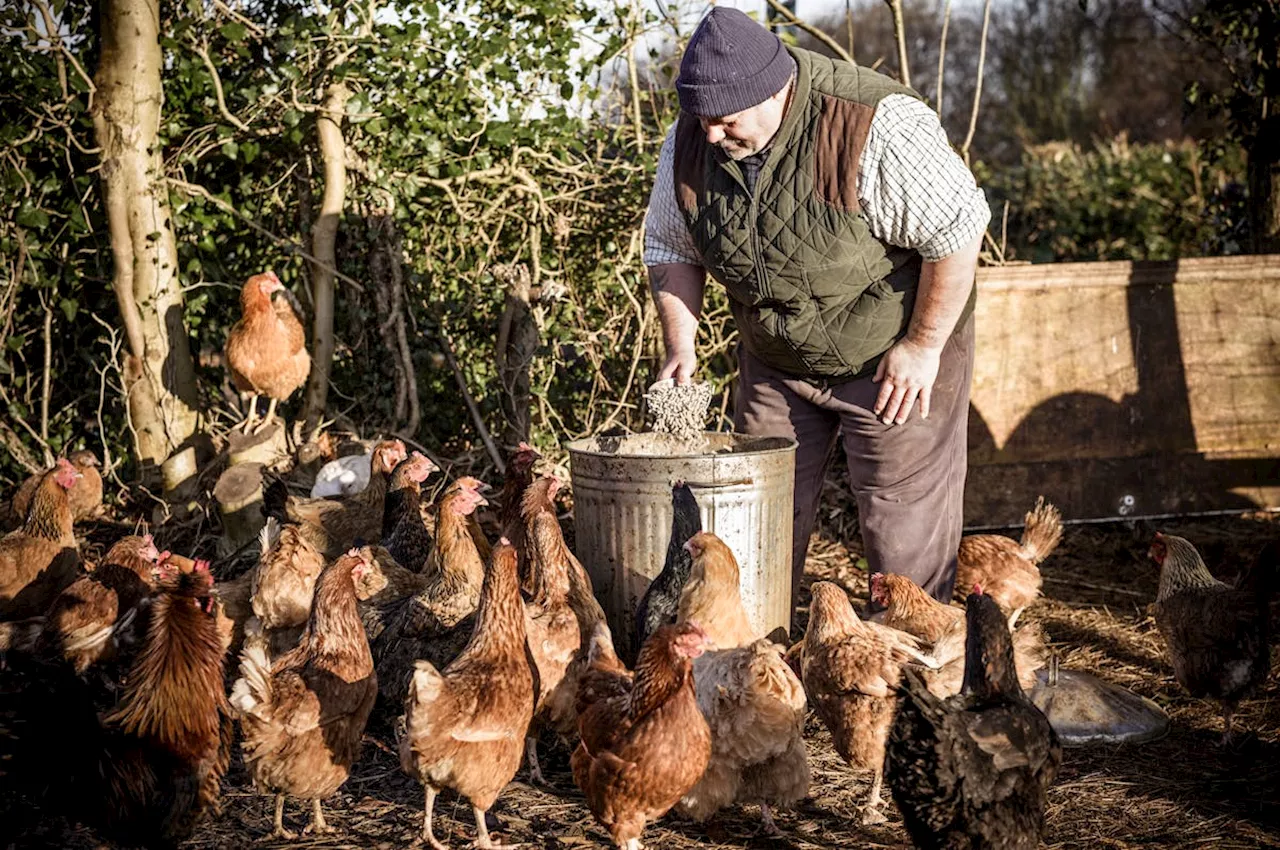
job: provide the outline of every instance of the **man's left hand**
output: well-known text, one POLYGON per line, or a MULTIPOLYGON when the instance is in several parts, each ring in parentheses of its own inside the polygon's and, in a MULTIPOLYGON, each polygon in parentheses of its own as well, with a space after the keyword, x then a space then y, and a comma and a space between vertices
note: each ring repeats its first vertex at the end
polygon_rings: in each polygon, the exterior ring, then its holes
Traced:
POLYGON ((885 425, 906 423, 918 398, 921 418, 927 418, 930 410, 931 392, 939 370, 941 348, 928 348, 903 338, 887 351, 880 362, 873 380, 882 383, 873 411, 885 425))

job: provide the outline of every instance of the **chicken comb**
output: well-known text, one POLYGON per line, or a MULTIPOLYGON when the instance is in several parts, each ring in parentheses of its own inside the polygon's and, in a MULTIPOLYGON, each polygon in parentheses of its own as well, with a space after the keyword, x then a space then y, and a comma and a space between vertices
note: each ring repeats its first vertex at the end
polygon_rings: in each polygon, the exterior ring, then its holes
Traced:
POLYGON ((973 585, 973 594, 981 596, 983 593, 981 586, 978 582, 973 585))

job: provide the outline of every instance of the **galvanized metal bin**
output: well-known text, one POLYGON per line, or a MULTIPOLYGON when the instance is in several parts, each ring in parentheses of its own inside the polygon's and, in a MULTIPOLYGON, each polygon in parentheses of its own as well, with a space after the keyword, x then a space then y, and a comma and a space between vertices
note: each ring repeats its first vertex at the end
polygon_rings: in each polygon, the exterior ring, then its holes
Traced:
POLYGON ((741 591, 747 614, 759 634, 764 635, 779 627, 788 631, 791 617, 791 545, 795 440, 707 432, 707 454, 680 454, 671 438, 664 449, 662 435, 647 434, 599 438, 568 442, 573 490, 577 554, 589 574, 623 657, 632 657, 634 610, 652 579, 661 571, 670 536, 672 519, 671 488, 676 480, 688 481, 699 503, 703 527, 724 539, 736 555, 741 571, 741 591))

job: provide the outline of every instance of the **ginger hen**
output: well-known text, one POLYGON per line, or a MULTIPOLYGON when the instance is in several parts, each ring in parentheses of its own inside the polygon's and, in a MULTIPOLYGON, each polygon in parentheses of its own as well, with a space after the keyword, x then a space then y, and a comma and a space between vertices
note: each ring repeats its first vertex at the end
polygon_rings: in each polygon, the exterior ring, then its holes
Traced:
POLYGON ((68 493, 82 476, 68 460, 60 459, 54 468, 42 478, 21 527, 0 539, 0 620, 15 620, 44 615, 55 598, 77 577, 79 559, 68 493))
POLYGON ((1275 546, 1269 547, 1229 585, 1214 578, 1193 545, 1180 536, 1157 534, 1149 550, 1150 557, 1160 566, 1160 580, 1155 609, 1156 624, 1165 641, 1176 679, 1193 697, 1213 699, 1220 704, 1224 722, 1223 745, 1231 742, 1233 714, 1239 702, 1252 696, 1270 673, 1270 601, 1276 590, 1277 563, 1275 546))
POLYGON ((811 589, 810 617, 805 637, 802 663, 804 687, 811 705, 830 733, 837 753, 849 764, 875 773, 864 811, 864 823, 884 822, 880 807, 885 743, 896 706, 896 692, 904 664, 921 657, 915 649, 916 640, 905 633, 860 620, 843 589, 831 582, 815 582, 811 589))
MULTIPOLYGON (((102 506, 103 494, 103 483, 99 472, 100 462, 93 451, 81 450, 68 454, 67 459, 81 475, 69 492, 68 497, 74 523, 95 517, 102 506)), ((10 510, 14 523, 20 525, 24 519, 36 491, 45 473, 50 469, 30 476, 21 484, 10 501, 10 510)))
POLYGON ((740 597, 739 568, 730 548, 713 534, 701 531, 684 544, 693 558, 691 579, 681 600, 680 622, 698 622, 702 627, 712 648, 693 662, 698 704, 711 730, 712 752, 705 774, 681 802, 680 810, 701 822, 719 809, 736 802, 760 804, 766 832, 777 834, 770 807, 789 807, 808 794, 810 775, 803 739, 806 700, 801 681, 783 659, 784 648, 767 639, 734 632, 735 624, 748 622, 740 597))
POLYGON ((591 645, 592 666, 582 680, 579 695, 579 726, 581 741, 570 759, 574 777, 597 821, 608 830, 617 848, 640 850, 644 826, 668 812, 700 779, 712 754, 711 733, 696 699, 692 664, 708 647, 707 637, 695 623, 662 626, 641 648, 633 676, 628 678, 611 651, 603 659, 594 636, 591 645))
POLYGON ((478 832, 477 847, 497 848, 487 830, 485 814, 518 769, 535 698, 533 674, 526 653, 525 617, 520 592, 516 551, 504 537, 493 551, 470 638, 461 654, 441 672, 426 660, 416 664, 404 706, 404 731, 399 743, 402 768, 424 785, 423 839, 435 850, 446 848, 433 834, 433 804, 441 788, 452 788, 471 802, 478 832))
POLYGON ((258 430, 262 430, 273 421, 277 404, 287 399, 307 381, 311 363, 306 347, 305 333, 296 301, 273 272, 268 271, 249 278, 240 292, 241 318, 232 326, 226 342, 224 355, 233 385, 247 404, 246 419, 243 426, 246 433, 254 426, 257 396, 265 395, 270 399, 267 413, 258 430))
POLYGON ((331 832, 322 815, 321 800, 335 793, 346 780, 358 754, 364 729, 377 695, 377 683, 368 643, 357 611, 355 585, 371 567, 370 551, 353 549, 327 567, 317 581, 307 626, 297 647, 271 664, 260 646, 247 646, 240 660, 241 677, 234 686, 230 703, 240 712, 245 762, 257 786, 276 793, 273 837, 295 838, 282 824, 285 795, 309 799, 313 805, 313 819, 306 832, 331 832))
POLYGON ((977 584, 1007 612, 1011 613, 1011 623, 1015 623, 1022 610, 1039 596, 1042 581, 1039 566, 1056 548, 1062 536, 1061 513, 1041 496, 1031 511, 1026 514, 1024 530, 1019 542, 1002 535, 982 534, 962 537, 959 547, 954 594, 957 600, 963 601, 977 584))
POLYGON ((1022 692, 1014 665, 1012 642, 1004 614, 991 598, 975 591, 966 602, 967 629, 964 677, 961 693, 943 700, 933 694, 914 670, 905 670, 900 707, 892 726, 885 768, 893 797, 916 847, 926 850, 966 850, 989 847, 1028 850, 1038 847, 1049 786, 1055 778, 1062 759, 1061 746, 1047 719, 1022 692))

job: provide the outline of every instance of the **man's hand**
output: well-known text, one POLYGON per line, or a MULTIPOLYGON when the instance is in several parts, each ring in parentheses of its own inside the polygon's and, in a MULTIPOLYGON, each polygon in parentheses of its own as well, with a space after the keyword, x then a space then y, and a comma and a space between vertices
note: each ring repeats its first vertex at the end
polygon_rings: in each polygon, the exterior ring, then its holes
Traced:
POLYGON ((882 384, 873 411, 885 425, 906 423, 918 398, 922 418, 927 418, 930 410, 931 392, 939 370, 941 348, 925 347, 904 338, 888 350, 880 361, 873 380, 882 384))
POLYGON ((667 359, 658 376, 659 380, 674 378, 677 385, 686 385, 691 383, 697 367, 696 355, 693 349, 681 347, 675 350, 668 350, 667 359))

